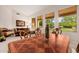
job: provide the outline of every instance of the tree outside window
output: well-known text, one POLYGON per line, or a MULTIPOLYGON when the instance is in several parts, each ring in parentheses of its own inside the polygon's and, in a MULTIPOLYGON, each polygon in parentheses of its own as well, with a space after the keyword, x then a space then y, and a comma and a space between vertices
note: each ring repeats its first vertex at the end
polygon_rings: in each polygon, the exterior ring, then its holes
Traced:
POLYGON ((51 19, 46 19, 46 24, 48 24, 51 32, 52 30, 53 32, 54 26, 54 22, 53 18, 49 18, 51 19))
POLYGON ((77 17, 76 15, 69 15, 67 16, 59 17, 59 24, 62 28, 62 31, 67 32, 67 31, 71 31, 75 32, 77 30, 76 26, 77 28, 77 21, 76 23, 77 17))

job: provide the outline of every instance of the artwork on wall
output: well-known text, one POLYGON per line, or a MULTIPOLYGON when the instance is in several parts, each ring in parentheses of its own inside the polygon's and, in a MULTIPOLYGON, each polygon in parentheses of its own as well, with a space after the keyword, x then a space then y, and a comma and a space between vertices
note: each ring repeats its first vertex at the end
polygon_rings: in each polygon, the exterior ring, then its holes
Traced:
POLYGON ((23 27, 25 26, 25 21, 21 20, 16 20, 16 26, 23 27))

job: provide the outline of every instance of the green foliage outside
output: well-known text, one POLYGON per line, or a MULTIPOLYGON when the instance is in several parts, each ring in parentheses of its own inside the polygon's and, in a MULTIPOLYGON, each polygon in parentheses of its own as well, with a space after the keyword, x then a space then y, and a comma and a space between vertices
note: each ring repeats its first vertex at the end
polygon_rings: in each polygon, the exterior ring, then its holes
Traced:
POLYGON ((39 26, 42 26, 42 20, 39 20, 39 26))
POLYGON ((61 26, 69 28, 76 27, 77 23, 75 22, 63 22, 58 24, 60 24, 60 26, 61 26))
POLYGON ((53 28, 54 24, 51 20, 52 19, 47 19, 46 22, 46 24, 48 24, 50 28, 53 28))
POLYGON ((64 16, 63 21, 60 22, 59 25, 62 26, 62 30, 64 31, 68 30, 66 31, 76 31, 77 22, 76 21, 77 18, 76 15, 71 15, 73 16, 64 16))

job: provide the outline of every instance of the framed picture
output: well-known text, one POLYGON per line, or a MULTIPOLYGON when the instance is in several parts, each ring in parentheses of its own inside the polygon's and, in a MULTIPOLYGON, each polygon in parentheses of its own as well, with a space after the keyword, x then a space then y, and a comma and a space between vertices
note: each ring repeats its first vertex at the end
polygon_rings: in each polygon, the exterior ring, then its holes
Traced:
POLYGON ((23 27, 25 26, 25 21, 21 20, 16 20, 16 26, 23 27))

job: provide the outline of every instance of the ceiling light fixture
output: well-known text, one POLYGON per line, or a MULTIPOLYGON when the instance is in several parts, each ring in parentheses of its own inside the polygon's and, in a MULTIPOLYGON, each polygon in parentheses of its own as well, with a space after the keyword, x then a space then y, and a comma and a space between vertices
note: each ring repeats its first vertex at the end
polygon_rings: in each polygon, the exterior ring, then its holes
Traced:
POLYGON ((20 15, 20 13, 15 13, 18 15, 20 15))

